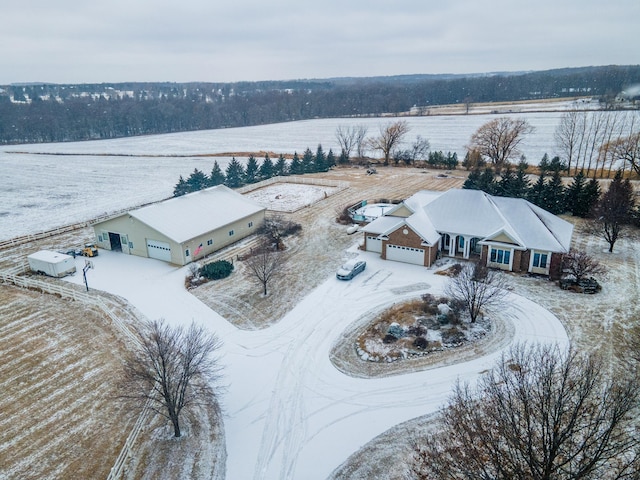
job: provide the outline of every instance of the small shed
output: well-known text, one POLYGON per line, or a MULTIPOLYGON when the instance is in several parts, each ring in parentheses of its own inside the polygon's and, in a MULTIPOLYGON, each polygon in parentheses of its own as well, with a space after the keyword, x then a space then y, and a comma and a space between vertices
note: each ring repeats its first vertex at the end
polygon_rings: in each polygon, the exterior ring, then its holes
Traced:
POLYGON ((253 234, 264 221, 266 208, 224 185, 220 185, 136 209, 93 224, 97 245, 101 248, 133 255, 158 259, 178 265, 185 265, 253 234))

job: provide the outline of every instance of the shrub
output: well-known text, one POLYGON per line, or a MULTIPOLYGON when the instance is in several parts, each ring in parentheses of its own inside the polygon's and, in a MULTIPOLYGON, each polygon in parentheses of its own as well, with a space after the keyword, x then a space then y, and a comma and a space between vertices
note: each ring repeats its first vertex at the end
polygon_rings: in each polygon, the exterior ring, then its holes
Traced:
POLYGON ((401 338, 406 336, 407 334, 406 330, 403 327, 396 323, 392 323, 394 324, 391 324, 387 331, 387 334, 393 336, 397 339, 401 338))
POLYGON ((232 272, 234 268, 233 264, 228 261, 224 260, 220 260, 204 265, 200 270, 200 275, 201 275, 209 279, 215 280, 225 278, 229 276, 232 272))
POLYGON ((384 336, 383 341, 384 344, 394 343, 398 339, 394 335, 388 334, 384 336))
POLYGON ((414 340, 413 345, 417 348, 422 350, 426 349, 428 344, 427 339, 421 336, 414 338, 414 340))
POLYGON ((446 344, 458 344, 464 342, 465 336, 461 331, 456 328, 450 328, 452 329, 443 330, 441 336, 442 334, 442 342, 446 344))

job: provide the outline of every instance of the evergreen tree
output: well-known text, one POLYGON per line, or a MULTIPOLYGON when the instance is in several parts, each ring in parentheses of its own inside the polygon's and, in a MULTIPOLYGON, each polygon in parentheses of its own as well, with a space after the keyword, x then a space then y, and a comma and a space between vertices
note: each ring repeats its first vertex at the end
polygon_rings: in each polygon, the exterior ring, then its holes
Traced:
POLYGON ((543 201, 544 205, 540 207, 556 215, 566 212, 566 201, 565 188, 562 182, 562 178, 559 172, 554 172, 549 182, 545 186, 543 197, 543 201))
POLYGON ((495 185, 495 194, 499 196, 510 197, 518 197, 515 191, 516 175, 508 164, 507 167, 503 170, 500 175, 500 179, 495 185))
POLYGON ((549 170, 552 172, 559 172, 568 170, 567 164, 561 161, 559 156, 554 156, 550 163, 549 164, 549 170))
POLYGON ((472 189, 479 190, 479 182, 481 174, 479 168, 474 168, 468 176, 464 183, 462 187, 464 189, 472 189))
POLYGON ((258 178, 259 166, 254 156, 250 155, 246 166, 244 180, 246 184, 250 184, 255 183, 259 180, 258 178))
POLYGON ((231 161, 228 165, 226 171, 226 180, 225 185, 230 188, 236 188, 241 187, 244 183, 245 170, 243 166, 234 156, 231 161))
POLYGON ((216 159, 214 163, 211 173, 209 177, 208 184, 210 186, 214 186, 221 185, 225 183, 225 176, 221 169, 216 159))
POLYGON ((314 158, 314 172, 325 172, 329 169, 327 164, 326 155, 325 155, 321 145, 319 144, 317 148, 316 154, 314 158))
POLYGON ((541 172, 536 182, 530 189, 528 193, 527 199, 532 203, 544 209, 545 198, 544 197, 546 189, 545 177, 541 172))
POLYGON ((566 200, 567 210, 575 216, 584 217, 589 213, 590 206, 585 205, 584 201, 585 199, 586 179, 582 170, 576 174, 566 191, 566 200))
POLYGON ((345 150, 342 150, 340 155, 338 159, 338 163, 341 165, 344 165, 349 163, 349 157, 345 150))
POLYGON ((208 186, 209 179, 205 173, 195 168, 194 170, 188 178, 186 182, 189 192, 193 192, 201 190, 208 186))
POLYGON ((445 161, 445 167, 450 170, 456 169, 456 168, 458 164, 458 159, 457 154, 456 152, 450 153, 452 152, 448 152, 445 161))
POLYGON ((302 165, 303 173, 313 173, 315 172, 315 168, 313 160, 314 159, 312 151, 308 148, 304 152, 302 160, 302 165))
POLYGON ((548 155, 549 154, 545 153, 542 158, 538 165, 539 170, 541 174, 542 175, 546 175, 548 171, 549 173, 550 167, 549 160, 548 155))
POLYGON ((326 160, 327 169, 329 169, 336 166, 336 159, 332 149, 330 149, 327 155, 326 160))
POLYGON ((514 182, 514 196, 518 198, 526 198, 528 197, 531 186, 529 179, 526 172, 528 168, 526 161, 521 161, 518 165, 514 182))
POLYGON ((281 154, 278 159, 274 167, 274 174, 277 176, 284 176, 288 175, 288 167, 285 159, 283 155, 281 154))
POLYGON ((173 196, 176 197, 184 195, 189 192, 188 186, 182 175, 180 175, 178 183, 174 186, 173 196))
POLYGON ((592 215, 601 195, 601 188, 599 183, 596 178, 591 178, 586 185, 585 190, 585 198, 586 212, 585 216, 589 217, 592 215))
POLYGON ((290 175, 299 175, 304 173, 304 167, 301 162, 296 152, 295 151, 289 168, 290 175))
POLYGON ((478 182, 478 188, 484 192, 492 195, 496 193, 496 183, 494 171, 491 167, 486 167, 479 177, 478 182))
POLYGON ((268 179, 274 176, 274 165, 267 152, 265 156, 264 160, 260 166, 258 175, 259 175, 260 180, 268 179))

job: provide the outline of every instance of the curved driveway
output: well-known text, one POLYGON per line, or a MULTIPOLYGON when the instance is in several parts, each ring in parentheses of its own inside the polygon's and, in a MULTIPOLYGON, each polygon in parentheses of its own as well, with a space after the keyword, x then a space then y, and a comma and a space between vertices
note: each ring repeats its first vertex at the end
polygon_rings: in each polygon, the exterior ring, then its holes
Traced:
MULTIPOLYGON (((422 267, 383 261, 371 254, 360 253, 368 263, 365 272, 350 282, 341 282, 332 277, 314 290, 277 324, 265 330, 253 331, 238 330, 183 289, 186 268, 179 269, 158 261, 101 251, 88 275, 90 286, 125 297, 148 318, 164 318, 172 324, 185 324, 193 320, 206 325, 223 340, 222 358, 227 389, 222 397, 227 445, 227 479, 324 479, 350 455, 374 437, 401 422, 435 411, 444 404, 456 379, 472 381, 495 363, 502 351, 496 351, 477 359, 436 369, 412 372, 387 378, 369 379, 352 378, 341 373, 329 361, 329 352, 346 327, 364 313, 429 291, 439 294, 446 279, 422 267)), ((514 341, 569 343, 566 332, 558 320, 546 310, 525 298, 511 293, 506 313, 514 325, 514 341)), ((77 275, 70 280, 81 284, 82 277, 77 275)))

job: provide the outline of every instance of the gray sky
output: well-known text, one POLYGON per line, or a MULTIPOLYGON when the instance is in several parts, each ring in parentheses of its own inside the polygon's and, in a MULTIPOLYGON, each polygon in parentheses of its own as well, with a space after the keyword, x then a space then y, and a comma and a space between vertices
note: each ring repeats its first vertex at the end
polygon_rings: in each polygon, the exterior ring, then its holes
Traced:
POLYGON ((0 84, 24 82, 85 83, 133 81, 205 81, 220 82, 433 73, 467 73, 530 70, 610 64, 640 64, 640 0, 436 0, 270 0, 180 0, 142 0, 76 1, 27 0, 6 2, 0 10, 0 84))

